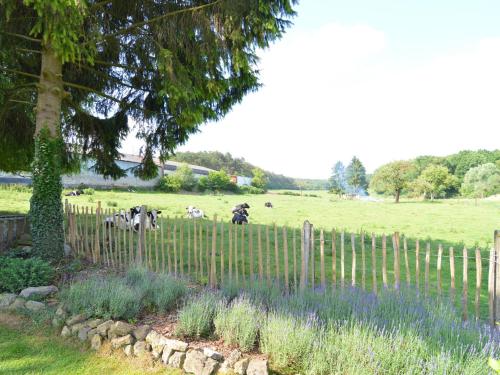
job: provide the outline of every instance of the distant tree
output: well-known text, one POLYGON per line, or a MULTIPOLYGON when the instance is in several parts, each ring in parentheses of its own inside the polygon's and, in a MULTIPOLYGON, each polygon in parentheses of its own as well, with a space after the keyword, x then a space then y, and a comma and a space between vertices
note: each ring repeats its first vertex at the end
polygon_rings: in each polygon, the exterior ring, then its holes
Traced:
POLYGON ((389 163, 377 169, 371 178, 370 185, 370 189, 371 189, 379 193, 387 193, 395 195, 395 203, 399 203, 401 192, 408 187, 411 181, 412 173, 415 169, 414 164, 410 161, 394 161, 396 162, 389 163))
POLYGON ((359 194, 362 191, 366 190, 367 188, 366 172, 365 168, 360 160, 355 156, 354 156, 349 164, 346 169, 346 179, 348 184, 353 188, 355 193, 359 194))
POLYGON ((340 195, 346 192, 347 186, 345 168, 344 164, 340 161, 337 161, 332 169, 332 174, 329 180, 329 185, 330 191, 336 194, 340 195))
POLYGON ((188 191, 189 191, 193 190, 197 183, 197 181, 191 168, 185 163, 178 167, 177 169, 174 173, 173 175, 177 178, 181 185, 181 189, 188 191))
POLYGON ((465 150, 452 155, 445 158, 449 164, 451 172, 462 182, 467 171, 473 168, 483 164, 490 163, 494 163, 498 160, 500 160, 500 150, 491 151, 485 150, 469 151, 471 150, 465 150))
POLYGON ((477 198, 483 198, 490 195, 500 193, 500 168, 492 163, 487 163, 477 167, 471 168, 465 175, 461 188, 461 193, 466 196, 471 196, 477 198))
POLYGON ((415 181, 413 185, 414 191, 426 197, 429 195, 432 201, 436 197, 444 195, 444 194, 448 188, 458 185, 458 179, 450 173, 446 167, 438 165, 429 165, 415 181))
POLYGON ((206 190, 210 190, 215 192, 218 191, 237 191, 238 186, 231 181, 230 176, 223 170, 218 171, 213 171, 209 172, 208 176, 205 176, 199 179, 199 187, 202 191, 206 190))
POLYGON ((251 185, 257 188, 265 190, 267 185, 268 180, 267 177, 262 169, 258 168, 254 168, 252 171, 253 176, 251 185))

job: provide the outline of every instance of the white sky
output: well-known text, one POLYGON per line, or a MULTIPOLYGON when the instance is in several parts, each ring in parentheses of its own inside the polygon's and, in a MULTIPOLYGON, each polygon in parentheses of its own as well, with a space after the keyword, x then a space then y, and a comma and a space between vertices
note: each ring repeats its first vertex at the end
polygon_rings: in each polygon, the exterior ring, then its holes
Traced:
MULTIPOLYGON (((358 156, 370 172, 382 164, 394 160, 411 158, 423 154, 446 155, 463 149, 500 148, 500 32, 471 37, 455 38, 447 45, 445 40, 435 48, 417 50, 426 41, 420 39, 413 50, 411 41, 401 48, 405 40, 392 25, 385 30, 383 23, 371 27, 370 22, 343 22, 323 16, 324 21, 311 23, 304 20, 290 30, 283 39, 261 54, 261 81, 264 86, 256 93, 250 94, 221 121, 204 125, 179 151, 197 151, 214 150, 231 153, 265 169, 293 177, 316 178, 328 178, 332 166, 338 159, 347 162, 354 155, 358 156)), ((138 152, 132 140, 126 140, 124 152, 138 152)))

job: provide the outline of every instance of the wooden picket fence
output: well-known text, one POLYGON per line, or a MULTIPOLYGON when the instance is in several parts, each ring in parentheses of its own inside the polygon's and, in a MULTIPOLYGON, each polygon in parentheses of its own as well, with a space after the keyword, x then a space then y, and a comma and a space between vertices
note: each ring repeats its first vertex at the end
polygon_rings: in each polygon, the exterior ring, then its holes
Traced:
MULTIPOLYGON (((344 288, 357 287, 377 294, 382 289, 414 288, 419 296, 433 296, 450 299, 462 312, 463 319, 468 320, 471 309, 475 319, 486 319, 487 314, 492 325, 500 318, 500 231, 494 233, 494 245, 485 258, 486 250, 445 248, 430 241, 410 240, 396 232, 390 236, 332 230, 316 230, 307 220, 301 229, 253 224, 240 226, 220 221, 215 217, 211 220, 159 217, 157 230, 142 230, 143 225, 136 231, 119 229, 119 225, 106 225, 105 218, 114 218, 119 211, 103 210, 99 202, 96 209, 65 204, 66 222, 66 240, 78 256, 83 256, 93 263, 124 270, 140 264, 156 272, 167 272, 176 276, 187 277, 215 288, 225 283, 240 283, 244 286, 254 283, 281 287, 285 292, 302 291, 308 288, 323 292, 331 288, 344 288)), ((145 222, 145 214, 141 212, 141 224, 145 222)))

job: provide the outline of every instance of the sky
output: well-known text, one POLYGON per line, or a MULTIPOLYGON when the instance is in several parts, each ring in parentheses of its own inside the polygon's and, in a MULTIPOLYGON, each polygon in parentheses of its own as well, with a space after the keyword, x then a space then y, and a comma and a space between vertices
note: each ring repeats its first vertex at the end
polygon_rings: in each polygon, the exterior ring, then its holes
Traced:
MULTIPOLYGON (((496 0, 301 0, 293 24, 282 39, 259 53, 260 80, 263 86, 258 92, 247 95, 221 122, 203 124, 178 151, 214 151, 229 152, 267 170, 293 177, 312 178, 328 178, 336 161, 340 160, 347 164, 354 155, 361 159, 369 172, 390 161, 412 158, 421 155, 446 155, 465 149, 500 149, 500 25, 498 21, 500 2, 496 0)), ((137 152, 137 143, 129 138, 124 145, 124 152, 137 152)))

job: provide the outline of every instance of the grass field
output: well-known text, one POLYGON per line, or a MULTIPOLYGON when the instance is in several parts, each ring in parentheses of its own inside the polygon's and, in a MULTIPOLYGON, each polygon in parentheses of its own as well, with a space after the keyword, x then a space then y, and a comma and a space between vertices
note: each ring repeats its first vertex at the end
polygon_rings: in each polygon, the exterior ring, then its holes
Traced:
MULTIPOLYGON (((431 294, 436 294, 438 279, 436 269, 438 244, 442 244, 444 248, 441 279, 444 295, 449 293, 451 283, 449 257, 449 246, 455 247, 456 289, 458 293, 455 302, 458 307, 462 284, 462 249, 465 244, 469 249, 468 278, 469 314, 473 315, 474 307, 476 268, 473 249, 477 244, 482 250, 482 282, 480 302, 481 318, 487 318, 488 310, 487 288, 488 268, 488 250, 491 245, 494 228, 500 228, 500 201, 480 201, 476 204, 473 200, 447 200, 431 202, 405 201, 397 205, 390 201, 372 202, 339 200, 325 192, 313 192, 318 197, 282 195, 272 192, 265 195, 216 195, 170 194, 147 192, 96 191, 95 194, 67 198, 70 203, 81 206, 96 206, 100 200, 103 207, 112 209, 127 208, 141 204, 160 209, 164 217, 185 216, 185 206, 192 205, 202 208, 210 217, 215 214, 226 221, 230 221, 232 205, 247 201, 250 205, 250 221, 255 224, 275 224, 299 229, 306 218, 317 228, 324 228, 327 232, 325 258, 327 281, 332 279, 331 229, 346 230, 345 249, 345 283, 349 286, 352 278, 352 265, 350 232, 359 233, 360 229, 367 233, 375 232, 377 236, 377 283, 380 291, 382 284, 381 233, 388 233, 387 248, 387 275, 390 286, 394 283, 393 256, 391 236, 393 231, 398 231, 408 239, 411 283, 415 285, 415 239, 421 239, 419 288, 424 289, 424 272, 425 242, 429 241, 431 245, 429 288, 431 294), (271 201, 275 208, 269 209, 264 207, 265 201, 271 201)), ((0 206, 3 211, 24 213, 28 211, 30 192, 0 190, 0 206)), ((366 289, 372 289, 371 276, 372 265, 370 242, 367 237, 366 244, 366 289)), ((356 282, 360 286, 362 278, 359 235, 356 240, 357 254, 356 282)), ((270 267, 274 276, 274 234, 271 226, 270 240, 271 252, 270 267)), ((340 280, 340 236, 337 234, 337 284, 340 280)), ((401 258, 401 282, 405 284, 406 276, 403 252, 401 258)), ((283 263, 281 229, 278 234, 280 265, 283 263)), ((319 255, 316 249, 316 282, 319 283, 319 255)), ((228 236, 226 232, 225 239, 225 262, 228 261, 228 236)), ((184 241, 184 270, 189 249, 184 241)), ((290 270, 292 266, 291 234, 289 230, 290 270)), ((244 265, 248 276, 250 260, 246 257, 244 265)), ((256 230, 254 230, 254 250, 257 245, 256 230)), ((257 265, 254 259, 254 272, 257 273, 257 265)), ((283 278, 283 265, 280 271, 283 278)))
POLYGON ((136 361, 135 363, 120 354, 111 356, 104 353, 97 354, 85 349, 81 343, 73 343, 56 335, 52 332, 47 333, 47 326, 33 326, 15 317, 0 313, 0 375, 34 375, 38 374, 51 375, 59 375, 63 374, 74 375, 90 375, 99 374, 122 375, 157 374, 172 375, 180 373, 163 368, 151 368, 136 361), (40 334, 41 330, 45 334, 40 334))
MULTIPOLYGON (((493 231, 500 228, 500 201, 478 201, 461 199, 439 200, 433 202, 405 201, 395 205, 392 201, 371 202, 340 200, 325 192, 314 192, 318 197, 280 195, 273 191, 264 195, 216 195, 170 194, 154 192, 142 192, 96 191, 94 195, 74 197, 68 197, 69 203, 86 206, 96 206, 100 200, 104 208, 119 209, 145 204, 149 207, 161 209, 164 216, 184 216, 186 207, 190 204, 202 209, 211 218, 215 213, 220 218, 229 221, 231 217, 231 206, 245 201, 250 204, 250 219, 252 223, 284 225, 299 228, 307 218, 315 227, 330 230, 334 228, 355 231, 363 230, 368 233, 374 232, 378 234, 397 231, 412 238, 431 239, 446 245, 459 247, 459 245, 487 247, 492 243, 493 231), (269 209, 264 207, 265 201, 271 201, 275 208, 269 209)), ((0 212, 19 213, 26 213, 29 208, 30 193, 0 189, 0 212)))

